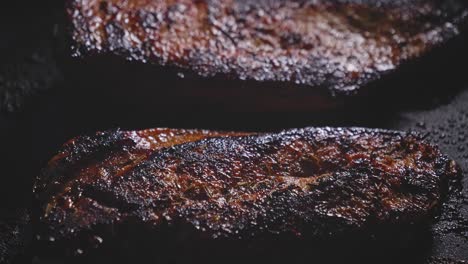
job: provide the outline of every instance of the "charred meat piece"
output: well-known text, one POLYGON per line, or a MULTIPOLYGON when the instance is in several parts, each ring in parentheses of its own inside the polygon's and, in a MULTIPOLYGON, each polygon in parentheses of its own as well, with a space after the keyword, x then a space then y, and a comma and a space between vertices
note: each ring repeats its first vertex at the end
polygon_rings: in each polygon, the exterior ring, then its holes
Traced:
MULTIPOLYGON (((463 0, 446 1, 398 0, 360 1, 260 0, 201 0, 156 1, 152 0, 68 0, 68 15, 71 26, 72 49, 75 56, 92 60, 120 58, 169 68, 176 75, 182 78, 202 80, 199 84, 189 81, 180 83, 187 85, 185 93, 209 95, 215 98, 219 95, 249 97, 260 94, 267 100, 273 101, 268 108, 281 107, 283 97, 289 95, 299 102, 306 100, 317 108, 327 107, 330 102, 322 102, 332 94, 353 94, 368 86, 408 62, 424 56, 430 51, 458 35, 467 24, 468 4, 463 0), (230 80, 235 81, 232 85, 218 80, 230 80)), ((154 78, 151 83, 153 89, 162 89, 161 78, 164 74, 157 74, 154 68, 148 75, 154 78)), ((100 67, 100 74, 104 69, 116 67, 112 62, 105 67, 100 67)))
POLYGON ((89 137, 79 137, 69 142, 50 163, 35 185, 35 195, 39 203, 36 230, 39 240, 51 247, 63 247, 85 253, 97 244, 108 245, 123 240, 128 243, 129 230, 144 229, 136 239, 151 238, 162 240, 162 244, 168 244, 170 240, 183 237, 184 243, 198 244, 194 241, 256 241, 264 238, 300 240, 326 238, 354 233, 370 233, 388 227, 397 227, 430 222, 432 214, 440 204, 449 187, 448 183, 459 175, 455 163, 443 156, 437 148, 424 142, 417 134, 382 130, 355 128, 305 128, 262 134, 224 133, 190 130, 167 130, 161 129, 132 132, 115 131, 102 133, 89 137))

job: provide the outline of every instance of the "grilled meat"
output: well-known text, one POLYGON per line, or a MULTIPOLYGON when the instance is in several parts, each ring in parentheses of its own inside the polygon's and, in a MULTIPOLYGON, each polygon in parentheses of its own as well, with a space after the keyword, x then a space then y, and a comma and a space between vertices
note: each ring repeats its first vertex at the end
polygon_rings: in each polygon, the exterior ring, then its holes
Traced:
POLYGON ((72 140, 53 158, 35 186, 35 194, 40 208, 36 230, 40 241, 47 241, 49 247, 62 247, 86 251, 100 243, 115 243, 124 237, 128 245, 127 235, 140 228, 146 231, 138 232, 137 241, 147 238, 161 239, 163 246, 173 239, 183 237, 184 243, 198 244, 194 241, 256 241, 266 238, 292 240, 329 238, 354 233, 372 233, 377 230, 426 223, 448 190, 448 182, 458 175, 457 166, 441 154, 436 147, 426 143, 416 134, 382 130, 355 128, 306 128, 289 130, 274 134, 223 133, 191 130, 147 130, 136 132, 112 131, 72 140))
MULTIPOLYGON (((108 68, 115 68, 116 57, 151 65, 161 66, 138 71, 148 72, 145 78, 150 78, 148 89, 164 90, 166 86, 183 90, 183 94, 208 96, 212 98, 224 97, 251 98, 264 97, 265 108, 295 108, 294 104, 284 107, 289 102, 294 101, 303 108, 328 108, 333 102, 329 95, 353 94, 370 85, 406 63, 422 57, 441 44, 457 36, 466 25, 468 6, 464 0, 446 1, 431 0, 427 1, 415 0, 343 1, 273 0, 213 0, 207 1, 184 0, 170 1, 136 0, 123 1, 115 0, 69 0, 68 13, 71 24, 74 55, 94 62, 110 60, 106 67, 99 64, 99 73, 108 68), (166 78, 165 74, 157 74, 159 68, 171 73, 180 81, 175 86, 172 81, 160 82, 166 78)), ((129 74, 131 70, 124 68, 121 75, 129 74)))

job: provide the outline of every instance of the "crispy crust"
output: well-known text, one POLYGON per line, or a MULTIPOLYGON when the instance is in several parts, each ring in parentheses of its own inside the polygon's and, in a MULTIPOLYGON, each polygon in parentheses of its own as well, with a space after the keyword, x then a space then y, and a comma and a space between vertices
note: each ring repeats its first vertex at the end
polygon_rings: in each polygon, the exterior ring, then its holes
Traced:
MULTIPOLYGON (((423 1, 417 0, 381 1, 308 1, 304 0, 290 1, 281 0, 273 1, 226 0, 208 1, 183 0, 171 1, 136 0, 125 1, 109 0, 69 0, 67 9, 72 28, 71 32, 74 55, 80 57, 112 55, 130 60, 173 68, 187 78, 192 75, 208 79, 212 78, 251 81, 248 86, 305 87, 313 88, 313 94, 352 94, 408 61, 421 57, 441 44, 455 37, 466 24, 467 4, 464 0, 446 1, 423 1)), ((215 92, 222 93, 223 87, 216 87, 215 92)))
POLYGON ((222 240, 249 241, 268 236, 298 239, 331 237, 352 232, 362 233, 388 226, 395 227, 427 222, 448 190, 448 182, 459 174, 456 165, 441 154, 437 148, 424 142, 418 135, 392 131, 356 128, 307 128, 289 130, 274 134, 253 134, 161 129, 132 132, 113 131, 71 140, 53 160, 35 185, 35 194, 40 206, 37 229, 38 238, 55 246, 85 250, 95 247, 90 241, 97 237, 100 242, 118 243, 120 226, 140 226, 147 230, 144 236, 157 238, 159 233, 169 230, 177 237, 182 233, 192 239, 204 241, 222 240))

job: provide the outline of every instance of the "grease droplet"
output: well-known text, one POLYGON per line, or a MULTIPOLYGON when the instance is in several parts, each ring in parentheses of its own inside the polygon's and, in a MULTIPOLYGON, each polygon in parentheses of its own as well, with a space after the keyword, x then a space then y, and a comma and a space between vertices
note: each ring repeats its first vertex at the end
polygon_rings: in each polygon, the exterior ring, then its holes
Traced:
POLYGON ((416 125, 421 128, 426 128, 426 126, 425 122, 418 122, 416 125))

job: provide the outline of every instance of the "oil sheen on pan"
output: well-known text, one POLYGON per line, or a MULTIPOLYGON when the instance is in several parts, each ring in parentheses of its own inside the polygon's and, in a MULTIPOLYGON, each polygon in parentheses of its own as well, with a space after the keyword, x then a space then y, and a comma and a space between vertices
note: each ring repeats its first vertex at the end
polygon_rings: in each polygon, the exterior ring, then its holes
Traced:
POLYGON ((53 158, 36 183, 34 191, 39 210, 36 216, 36 238, 52 248, 66 248, 52 252, 80 251, 87 252, 94 250, 96 238, 104 246, 128 241, 125 235, 130 226, 145 230, 136 241, 146 238, 162 239, 161 244, 168 244, 170 239, 183 236, 185 243, 216 241, 250 241, 265 238, 316 239, 341 235, 367 233, 413 225, 419 226, 432 221, 435 211, 443 201, 451 182, 459 178, 460 172, 455 163, 440 153, 437 147, 427 143, 417 134, 383 130, 356 128, 324 128, 288 129, 278 133, 231 133, 196 130, 158 129, 128 132, 124 131, 111 131, 73 139, 53 158))
POLYGON ((106 54, 144 63, 175 68, 182 73, 190 73, 202 78, 218 77, 229 80, 248 81, 254 85, 271 84, 281 87, 304 87, 334 95, 345 95, 357 93, 362 87, 379 79, 387 73, 393 71, 403 64, 423 56, 435 48, 460 34, 467 24, 468 4, 463 0, 444 1, 432 0, 380 0, 376 1, 338 0, 327 1, 319 0, 209 0, 184 0, 168 1, 140 0, 69 0, 67 8, 71 31, 73 54, 77 57, 90 57, 106 54))

